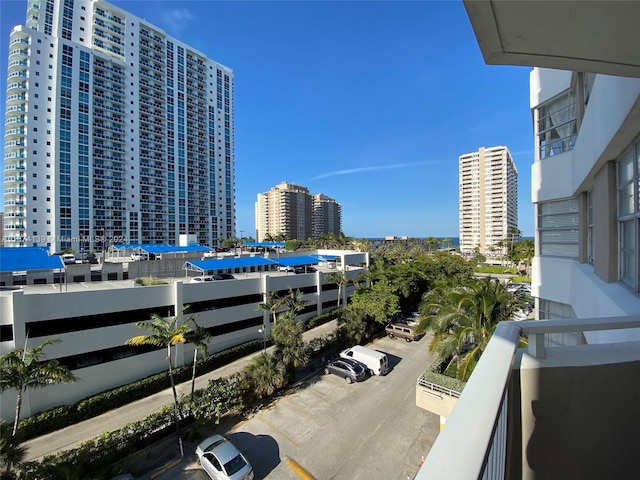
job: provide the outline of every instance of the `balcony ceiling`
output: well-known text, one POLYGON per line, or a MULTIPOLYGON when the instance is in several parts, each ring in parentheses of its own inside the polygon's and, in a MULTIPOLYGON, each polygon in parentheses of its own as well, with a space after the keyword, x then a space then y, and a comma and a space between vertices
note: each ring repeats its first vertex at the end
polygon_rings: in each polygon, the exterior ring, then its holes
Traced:
POLYGON ((640 44, 640 29, 637 24, 640 17, 640 1, 580 1, 476 0, 463 0, 486 64, 518 65, 608 74, 617 76, 640 77, 640 56, 637 49, 640 44))

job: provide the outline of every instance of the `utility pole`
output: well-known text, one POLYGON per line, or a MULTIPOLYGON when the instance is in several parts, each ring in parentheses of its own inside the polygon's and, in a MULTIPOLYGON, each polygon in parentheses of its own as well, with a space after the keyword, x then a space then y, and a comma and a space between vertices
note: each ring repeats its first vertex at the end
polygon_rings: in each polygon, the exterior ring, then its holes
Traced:
POLYGON ((263 353, 266 353, 266 328, 264 324, 263 325, 258 331, 258 332, 263 334, 263 353))

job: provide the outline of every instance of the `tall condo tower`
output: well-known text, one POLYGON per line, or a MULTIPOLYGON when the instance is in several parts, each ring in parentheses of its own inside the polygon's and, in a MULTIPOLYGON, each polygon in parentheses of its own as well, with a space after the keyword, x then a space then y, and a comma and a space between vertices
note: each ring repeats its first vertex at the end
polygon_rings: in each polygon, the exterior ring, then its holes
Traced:
POLYGON ((459 225, 460 249, 462 253, 470 254, 477 248, 480 253, 488 255, 505 253, 493 248, 501 240, 507 239, 518 226, 517 181, 518 173, 508 148, 503 146, 488 148, 481 147, 477 152, 465 154, 459 157, 459 225))
POLYGON ((286 182, 282 182, 267 192, 258 194, 255 206, 256 238, 260 241, 268 237, 277 238, 282 234, 288 239, 306 240, 311 237, 316 238, 323 234, 331 233, 335 235, 339 234, 341 230, 341 205, 331 198, 322 194, 310 194, 308 188, 286 182))
POLYGON ((91 0, 28 0, 25 25, 16 26, 10 33, 5 124, 4 175, 5 198, 4 235, 6 246, 49 246, 51 251, 100 249, 106 243, 177 243, 181 234, 195 234, 200 244, 213 245, 235 235, 233 70, 216 62, 153 25, 107 2, 91 0))

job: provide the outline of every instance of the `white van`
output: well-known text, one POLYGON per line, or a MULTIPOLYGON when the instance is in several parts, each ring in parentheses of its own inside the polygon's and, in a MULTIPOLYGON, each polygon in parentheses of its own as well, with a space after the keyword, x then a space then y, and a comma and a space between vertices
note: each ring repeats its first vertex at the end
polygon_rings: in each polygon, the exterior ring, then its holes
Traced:
POLYGON ((63 263, 66 265, 70 264, 74 264, 76 263, 76 259, 74 254, 63 254, 62 257, 63 263))
POLYGON ((388 359, 385 353, 358 345, 356 345, 341 352, 339 357, 353 359, 365 365, 373 375, 384 375, 388 372, 389 366, 388 359))

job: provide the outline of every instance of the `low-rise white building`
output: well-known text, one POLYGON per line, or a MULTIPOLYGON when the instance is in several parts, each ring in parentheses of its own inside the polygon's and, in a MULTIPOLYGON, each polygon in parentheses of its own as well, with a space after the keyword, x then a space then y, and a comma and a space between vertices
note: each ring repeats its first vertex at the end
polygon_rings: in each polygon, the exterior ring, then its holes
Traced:
MULTIPOLYGON (((0 292, 0 355, 25 345, 33 347, 52 337, 62 342, 49 346, 45 351, 47 359, 55 359, 70 367, 80 382, 26 391, 22 411, 23 417, 63 404, 72 404, 90 395, 163 371, 166 367, 166 350, 126 346, 125 340, 145 332, 135 326, 136 322, 149 320, 153 313, 166 317, 175 316, 188 304, 190 314, 195 314, 199 325, 209 330, 213 337, 209 342, 209 354, 250 340, 264 338, 260 330, 264 325, 268 334, 271 327, 271 314, 256 308, 267 299, 265 295, 276 290, 281 297, 286 296, 290 288, 300 290, 309 303, 298 316, 301 321, 331 310, 337 306, 338 285, 326 278, 331 269, 322 266, 314 273, 302 274, 256 271, 250 268, 233 272, 235 279, 194 284, 174 279, 164 285, 134 287, 132 280, 70 283, 63 288, 50 284, 15 287, 0 292)), ((348 278, 355 278, 369 262, 368 253, 353 252, 319 251, 319 255, 335 255, 348 278)), ((1 418, 8 421, 14 419, 15 391, 3 391, 0 407, 1 418)), ((193 362, 193 347, 189 343, 175 346, 174 366, 181 366, 193 362)), ((355 286, 343 289, 342 305, 355 290, 355 286)))

